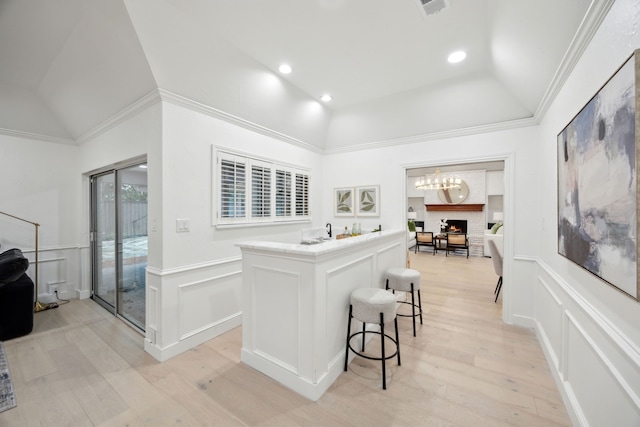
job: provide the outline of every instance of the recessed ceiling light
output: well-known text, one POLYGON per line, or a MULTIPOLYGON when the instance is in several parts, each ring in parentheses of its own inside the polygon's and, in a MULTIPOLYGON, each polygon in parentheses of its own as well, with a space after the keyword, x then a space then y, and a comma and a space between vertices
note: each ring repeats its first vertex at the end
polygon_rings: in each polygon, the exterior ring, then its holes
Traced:
POLYGON ((332 100, 332 96, 328 94, 323 94, 320 99, 325 102, 328 102, 332 100))
POLYGON ((285 74, 289 74, 292 72, 292 68, 290 65, 286 64, 283 64, 279 66, 279 69, 280 73, 285 74))
POLYGON ((453 63, 457 63, 463 61, 466 57, 466 52, 462 51, 458 51, 451 53, 448 58, 448 62, 453 63))

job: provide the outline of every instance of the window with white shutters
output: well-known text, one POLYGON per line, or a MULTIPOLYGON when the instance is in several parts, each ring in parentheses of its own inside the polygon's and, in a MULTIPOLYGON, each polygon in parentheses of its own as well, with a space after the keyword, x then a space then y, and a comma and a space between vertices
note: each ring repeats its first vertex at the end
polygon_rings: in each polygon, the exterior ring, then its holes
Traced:
POLYGON ((251 214, 252 218, 269 218, 271 215, 271 169, 267 167, 258 165, 252 165, 251 170, 251 191, 252 195, 251 204, 251 214))
POLYGON ((275 198, 276 196, 275 205, 275 211, 276 217, 292 217, 292 208, 291 204, 292 202, 291 187, 292 183, 291 178, 292 172, 283 170, 276 169, 275 198))
POLYGON ((262 159, 257 159, 222 151, 217 151, 217 163, 218 169, 216 175, 218 182, 218 193, 216 200, 218 205, 214 207, 216 214, 216 224, 223 225, 255 223, 282 222, 309 220, 310 216, 309 186, 310 176, 308 171, 262 159))
POLYGON ((232 220, 246 217, 246 167, 245 163, 233 158, 220 159, 220 218, 227 220, 232 220))
POLYGON ((296 175, 296 188, 295 192, 296 202, 296 216, 308 216, 310 211, 309 208, 309 175, 307 174, 297 172, 296 175))

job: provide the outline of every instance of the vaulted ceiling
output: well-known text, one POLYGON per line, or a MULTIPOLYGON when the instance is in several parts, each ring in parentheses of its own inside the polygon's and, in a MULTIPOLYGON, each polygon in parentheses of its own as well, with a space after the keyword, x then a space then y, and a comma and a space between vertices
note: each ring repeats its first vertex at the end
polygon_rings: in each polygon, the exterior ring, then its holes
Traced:
POLYGON ((429 16, 422 11, 418 0, 109 0, 0 0, 0 129, 76 141, 156 89, 226 113, 323 149, 438 133, 499 123, 535 119, 566 76, 582 47, 613 0, 437 0, 447 7, 429 16), (448 64, 447 54, 460 49, 467 51, 467 60, 457 64, 448 64), (276 69, 285 61, 293 67, 293 73, 283 76, 276 69), (318 99, 326 91, 334 98, 327 104, 318 99))

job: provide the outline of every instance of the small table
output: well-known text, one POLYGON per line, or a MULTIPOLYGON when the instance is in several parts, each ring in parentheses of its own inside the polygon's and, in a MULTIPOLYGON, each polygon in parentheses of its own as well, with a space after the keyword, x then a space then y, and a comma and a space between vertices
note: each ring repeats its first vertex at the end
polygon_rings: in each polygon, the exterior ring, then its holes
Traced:
POLYGON ((446 249, 446 245, 447 237, 445 234, 439 234, 434 237, 435 242, 435 246, 436 254, 438 249, 446 249))

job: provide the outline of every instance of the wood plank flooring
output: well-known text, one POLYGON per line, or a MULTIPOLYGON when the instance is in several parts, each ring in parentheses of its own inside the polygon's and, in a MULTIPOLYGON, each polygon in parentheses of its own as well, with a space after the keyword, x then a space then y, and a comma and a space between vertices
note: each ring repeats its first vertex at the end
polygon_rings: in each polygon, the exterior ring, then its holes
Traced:
POLYGON ((424 325, 418 326, 417 337, 412 337, 411 318, 399 318, 402 366, 397 366, 394 359, 387 363, 387 391, 381 389, 381 368, 378 362, 356 358, 318 402, 309 401, 240 362, 241 328, 236 329, 163 363, 159 363, 143 351, 142 336, 109 314, 91 300, 73 301, 56 309, 35 314, 34 333, 4 343, 16 392, 18 407, 0 414, 0 426, 398 426, 568 426, 570 422, 533 330, 502 324, 500 300, 494 305, 493 294, 497 280, 489 258, 435 255, 425 252, 411 255, 411 266, 421 272, 424 325))

